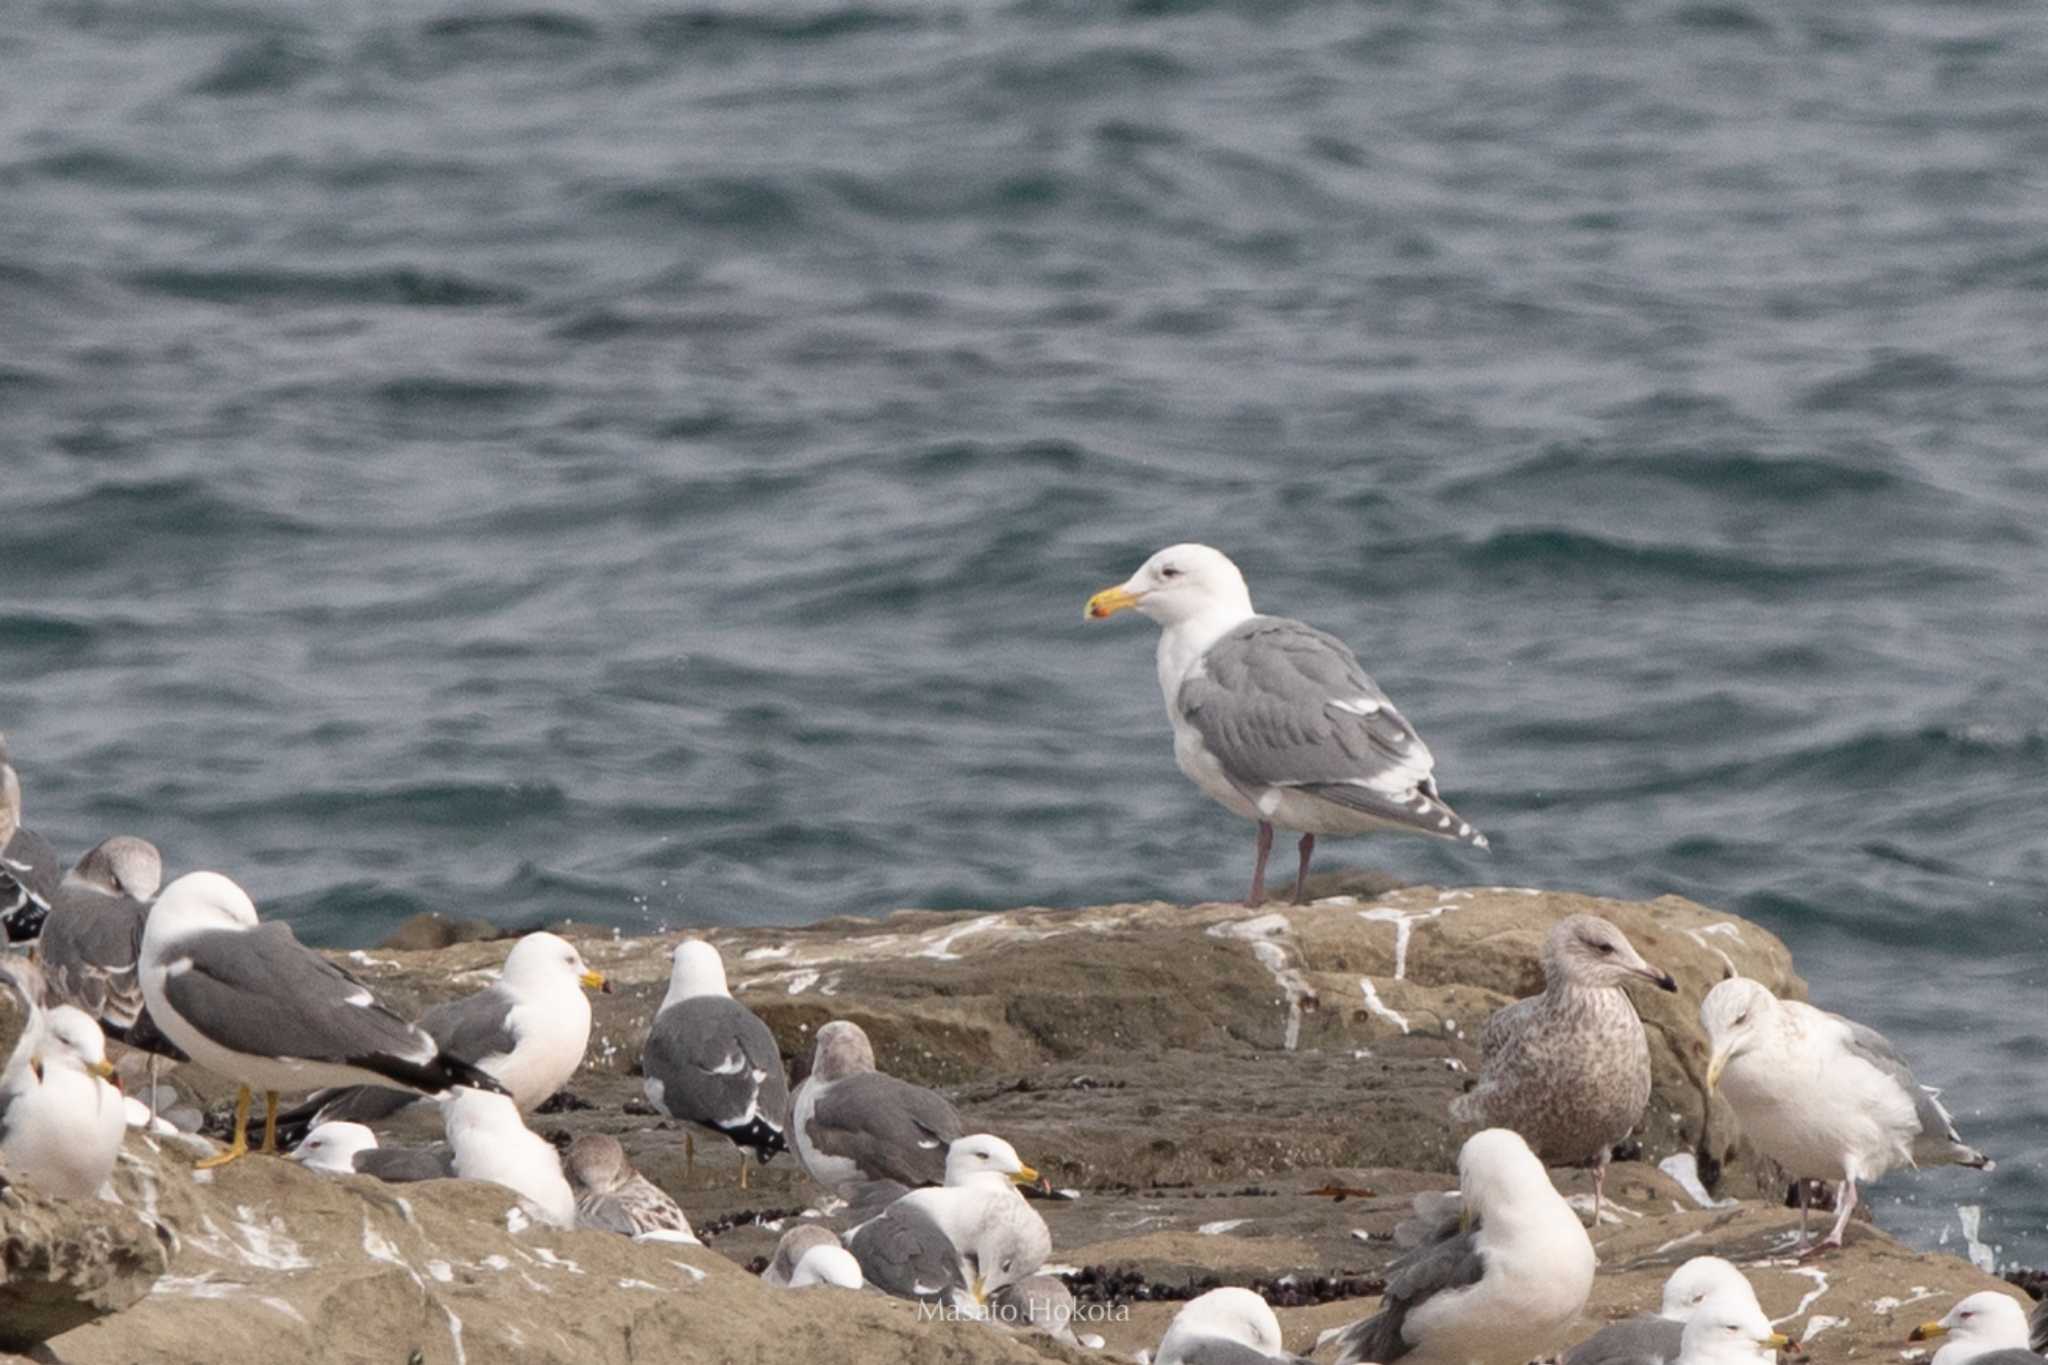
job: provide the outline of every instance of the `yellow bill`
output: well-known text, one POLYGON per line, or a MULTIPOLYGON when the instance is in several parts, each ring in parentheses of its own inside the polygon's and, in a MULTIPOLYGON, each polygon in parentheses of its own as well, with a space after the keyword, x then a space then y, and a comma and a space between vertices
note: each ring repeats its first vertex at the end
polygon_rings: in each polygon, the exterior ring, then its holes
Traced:
POLYGON ((1087 619, 1105 619, 1123 610, 1134 608, 1139 604, 1139 598, 1120 585, 1099 591, 1089 599, 1084 612, 1087 619))

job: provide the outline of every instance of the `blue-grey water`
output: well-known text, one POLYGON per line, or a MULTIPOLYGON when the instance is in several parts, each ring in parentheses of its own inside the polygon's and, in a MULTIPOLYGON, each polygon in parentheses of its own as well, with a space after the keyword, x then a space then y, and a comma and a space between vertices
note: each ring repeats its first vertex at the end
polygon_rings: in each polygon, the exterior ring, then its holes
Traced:
POLYGON ((1143 620, 1084 626, 1080 604, 1165 542, 1200 538, 1237 556, 1262 604, 1349 639, 1434 746, 1445 794, 1494 839, 1490 855, 1401 838, 1325 842, 1324 865, 1377 864, 1407 878, 1687 895, 1760 919, 1792 944, 1817 1000, 1891 1032, 1999 1170, 1893 1175, 1873 1196, 1886 1224, 1959 1247, 1957 1203, 1978 1203, 2001 1261, 2048 1261, 2048 678, 2048 12, 2034 0, 1530 0, 766 0, 725 4, 24 0, 0 23, 0 704, 35 826, 69 853, 117 830, 154 838, 173 869, 225 869, 311 941, 359 946, 423 908, 523 925, 565 916, 631 928, 946 907, 1242 895, 1252 839, 1173 769, 1143 620))

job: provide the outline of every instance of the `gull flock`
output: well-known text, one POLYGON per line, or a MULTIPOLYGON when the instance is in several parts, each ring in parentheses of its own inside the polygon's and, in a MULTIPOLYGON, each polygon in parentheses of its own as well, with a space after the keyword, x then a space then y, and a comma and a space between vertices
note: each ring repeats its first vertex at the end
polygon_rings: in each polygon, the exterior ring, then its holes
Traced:
MULTIPOLYGON (((685 1209, 634 1168, 615 1137, 584 1135, 563 1155, 524 1122, 582 1065, 591 1029, 587 990, 610 989, 569 941, 545 932, 520 938, 488 988, 410 1018, 272 920, 227 876, 196 870, 163 884, 159 851, 132 835, 106 839, 65 872, 50 845, 22 823, 22 779, 0 744, 0 926, 18 950, 0 954, 0 985, 15 994, 26 1024, 0 1075, 0 1179, 60 1200, 110 1197, 109 1178, 130 1126, 175 1133, 191 1108, 160 1110, 159 1069, 193 1062, 237 1085, 230 1141, 198 1165, 208 1171, 258 1154, 287 1155, 311 1172, 400 1182, 452 1178, 504 1185, 534 1220, 646 1240, 697 1241, 685 1209), (420 1109, 441 1114, 444 1143, 388 1147, 377 1129, 420 1109), (109 1040, 150 1067, 147 1106, 122 1095, 109 1040), (258 1095, 263 1103, 260 1143, 249 1132, 258 1095)), ((1376 1312, 1330 1334, 1337 1364, 1510 1365, 1556 1356, 1565 1365, 1767 1365, 1785 1345, 1739 1268, 1700 1255, 1673 1272, 1655 1313, 1586 1333, 1581 1321, 1599 1266, 1584 1224, 1554 1186, 1545 1164, 1592 1168, 1597 1228, 1610 1153, 1642 1122, 1651 1087, 1648 1039, 1625 985, 1679 988, 1608 920, 1582 913, 1556 922, 1543 944, 1543 991, 1498 1010, 1480 1033, 1480 1071, 1450 1113, 1465 1128, 1455 1192, 1418 1197, 1376 1312)), ((1073 1294, 1048 1267, 1053 1241, 1027 1196, 1050 1190, 1007 1140, 968 1128, 944 1095, 882 1073, 864 1030, 846 1019, 819 1027, 807 1076, 792 1092, 773 1032, 731 992, 716 947, 691 937, 674 948, 669 989, 649 1022, 640 1058, 648 1104, 683 1127, 687 1161, 698 1129, 740 1149, 739 1177, 787 1152, 842 1216, 790 1228, 762 1276, 777 1288, 888 1293, 1089 1347, 1101 1340, 1075 1335, 1073 1294)), ((1238 568, 1213 548, 1182 544, 1161 551, 1085 607, 1097 621, 1131 609, 1160 623, 1157 663, 1178 765, 1200 790, 1257 827, 1250 904, 1261 904, 1275 829, 1300 834, 1293 898, 1302 901, 1316 837, 1396 829, 1486 849, 1487 841, 1438 791, 1433 757, 1415 729, 1339 640, 1300 622, 1256 613, 1238 568)), ((1730 974, 1697 1004, 1709 1051, 1706 1084, 1726 1098, 1754 1149, 1801 1183, 1800 1253, 1811 1258, 1843 1245, 1860 1184, 1928 1163, 1990 1168, 1891 1044, 1875 1031, 1730 974), (1834 1184, 1836 1217, 1825 1238, 1811 1238, 1804 1201, 1809 1180, 1834 1184)), ((1254 1292, 1226 1286, 1186 1302, 1150 1356, 1152 1365, 1246 1365, 1289 1360, 1273 1310, 1254 1292)), ((2038 1365, 2048 1326, 2011 1294, 1974 1293, 1912 1336, 1942 1343, 1931 1365, 2038 1365)))

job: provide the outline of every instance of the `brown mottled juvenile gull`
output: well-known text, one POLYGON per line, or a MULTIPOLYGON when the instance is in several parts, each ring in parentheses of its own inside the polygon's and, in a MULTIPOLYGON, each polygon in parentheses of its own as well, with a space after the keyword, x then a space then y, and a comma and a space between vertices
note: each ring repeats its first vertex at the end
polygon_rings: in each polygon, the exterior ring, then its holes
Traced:
POLYGON ((1035 1274, 1050 1251, 1050 1236, 1042 1217, 1026 1203, 1014 1186, 1036 1182, 1038 1172, 1023 1164, 1010 1144, 989 1134, 974 1134, 955 1141, 949 1151, 945 1186, 911 1191, 848 1234, 847 1244, 869 1283, 894 1296, 952 1303, 966 1313, 983 1313, 991 1291, 1035 1274))
POLYGON ((365 1125, 347 1121, 332 1121, 315 1126, 289 1154, 289 1158, 313 1170, 338 1174, 365 1174, 393 1184, 454 1177, 453 1149, 443 1144, 425 1148, 382 1148, 374 1132, 365 1125))
POLYGON ((59 884, 35 950, 54 998, 92 1015, 107 1036, 152 1053, 181 1056, 149 1019, 136 969, 150 902, 160 888, 162 865, 160 852, 145 839, 115 835, 91 849, 59 884))
POLYGON ((894 1182, 906 1187, 941 1184, 945 1178, 948 1149, 965 1131, 954 1105, 936 1092, 877 1071, 873 1046, 862 1028, 851 1021, 834 1020, 818 1029, 812 1071, 793 1093, 790 1126, 793 1150, 806 1173, 826 1188, 851 1199, 857 1186, 870 1182, 894 1182))
MULTIPOLYGON (((1554 1188, 1543 1165, 1520 1136, 1507 1129, 1487 1129, 1468 1138, 1460 1152, 1459 1171, 1463 1214, 1458 1220, 1438 1219, 1427 1240, 1391 1265, 1380 1312, 1343 1330, 1337 1365, 1410 1359, 1417 1365, 1521 1365, 1554 1349, 1582 1310, 1594 1279, 1596 1256, 1579 1217, 1554 1188)), ((1441 1198, 1418 1200, 1418 1210, 1441 1205, 1441 1198)))
POLYGON ((239 1084, 234 1135, 228 1150, 200 1164, 210 1167, 235 1160, 248 1153, 247 1125, 253 1089, 266 1091, 265 1152, 276 1153, 277 1092, 325 1084, 396 1083, 434 1094, 462 1084, 498 1090, 497 1082, 471 1064, 442 1052, 430 1036, 383 1006, 365 986, 298 942, 287 924, 261 923, 246 892, 220 873, 195 872, 176 879, 156 900, 145 927, 138 970, 149 1013, 164 1034, 202 1066, 239 1084))
POLYGON ((1671 1365, 1680 1355, 1686 1323, 1708 1300, 1726 1297, 1758 1308, 1753 1288, 1737 1267, 1720 1257, 1702 1256, 1687 1260, 1665 1280, 1659 1312, 1611 1324, 1562 1354, 1559 1365, 1671 1365))
POLYGON ((804 1223, 790 1229, 779 1240, 774 1254, 762 1275, 763 1283, 774 1287, 801 1288, 822 1285, 859 1289, 866 1283, 858 1262, 844 1247, 839 1237, 828 1228, 814 1223, 804 1223))
POLYGON ((60 1005, 46 1011, 37 1010, 0 1077, 0 1172, 39 1192, 59 1198, 82 1199, 93 1197, 110 1175, 126 1131, 125 1106, 119 1091, 108 1083, 113 1074, 98 1025, 76 1007, 60 1005))
POLYGON ((1197 786, 1227 809, 1257 824, 1255 868, 1248 905, 1264 900, 1264 875, 1275 827, 1302 832, 1294 900, 1301 902, 1316 835, 1401 830, 1487 847, 1487 838, 1452 810, 1438 794, 1430 749, 1342 642, 1297 620, 1255 614, 1242 573, 1224 554, 1205 545, 1181 544, 1154 553, 1125 583, 1094 594, 1085 611, 1094 620, 1134 608, 1163 626, 1157 653, 1158 676, 1174 733, 1176 763, 1197 786))
POLYGON ((1209 1291, 1187 1302, 1176 1314, 1162 1338, 1154 1359, 1155 1365, 1275 1365, 1280 1362, 1305 1365, 1301 1358, 1285 1352, 1279 1322, 1269 1305, 1257 1293, 1245 1288, 1225 1287, 1209 1291))
POLYGON ((1727 1098, 1751 1144, 1801 1183, 1801 1239, 1806 1237, 1805 1179, 1839 1182, 1838 1214, 1830 1234, 1818 1245, 1840 1247, 1857 1200, 1857 1182, 1878 1179, 1897 1166, 1955 1164, 1990 1170, 1991 1159, 1965 1144, 1933 1091, 1921 1085, 1891 1043, 1875 1030, 1802 1002, 1776 999, 1760 982, 1734 976, 1717 984, 1702 1000, 1699 1018, 1711 1044, 1706 1084, 1727 1098))
POLYGON ((2027 1309, 2011 1295, 2000 1291, 1980 1291, 1959 1300, 1943 1318, 1916 1326, 1908 1338, 1912 1342, 1943 1340, 1928 1365, 2039 1365, 2041 1358, 2030 1349, 2030 1331, 2027 1309))
POLYGON ((571 1144, 564 1163, 576 1201, 578 1227, 613 1232, 630 1237, 659 1235, 660 1239, 698 1243, 685 1213, 676 1201, 633 1167, 619 1141, 608 1134, 583 1134, 571 1144))
POLYGON ((1082 1345, 1070 1325, 1076 1311, 1076 1302, 1069 1287, 1057 1277, 1040 1273, 999 1288, 990 1294, 989 1310, 992 1321, 1019 1331, 1040 1331, 1067 1345, 1078 1347, 1082 1345))
POLYGON ((1561 920, 1549 930, 1543 949, 1544 991, 1495 1011, 1481 1033, 1482 1064, 1477 1087, 1451 1102, 1451 1113, 1462 1122, 1515 1129, 1546 1163, 1595 1167, 1594 1223, 1597 1227, 1611 1149, 1639 1123, 1650 1098, 1651 1078, 1647 1038, 1635 1007, 1620 985, 1633 978, 1647 979, 1668 992, 1678 989, 1671 975, 1645 962, 1618 927, 1598 917, 1581 913, 1561 920))
POLYGON ((54 849, 39 834, 22 826, 22 791, 18 773, 12 766, 4 736, 0 736, 0 932, 5 941, 18 942, 36 939, 64 871, 54 849))
MULTIPOLYGON (((574 944, 552 933, 536 932, 523 936, 510 951, 496 980, 483 990, 428 1009, 418 1022, 445 1053, 471 1063, 500 1082, 522 1112, 530 1112, 564 1088, 582 1062, 588 1043, 592 1008, 584 989, 611 990, 605 976, 589 967, 574 944)), ((290 1135, 328 1121, 378 1122, 422 1099, 418 1093, 381 1087, 346 1087, 321 1091, 279 1117, 280 1127, 290 1135)))
MULTIPOLYGON (((654 1020, 641 1057, 647 1101, 669 1117, 719 1132, 741 1149, 751 1149, 764 1166, 783 1147, 789 1096, 780 1053, 768 1026, 731 995, 717 948, 702 940, 686 939, 673 950, 671 984, 654 1020)), ((686 1132, 686 1163, 694 1169, 694 1139, 686 1132)), ((741 1155, 739 1185, 747 1187, 748 1165, 741 1155)))

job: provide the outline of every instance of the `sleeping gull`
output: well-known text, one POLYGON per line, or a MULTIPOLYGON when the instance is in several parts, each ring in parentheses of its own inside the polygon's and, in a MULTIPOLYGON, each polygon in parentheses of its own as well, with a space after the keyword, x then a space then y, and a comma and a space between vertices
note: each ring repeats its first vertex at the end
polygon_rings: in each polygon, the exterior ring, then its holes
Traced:
POLYGON ((1265 1365, 1269 1362, 1297 1362, 1302 1358, 1285 1353, 1280 1326, 1272 1309, 1257 1293, 1245 1288, 1225 1287, 1208 1291, 1187 1302, 1175 1315, 1162 1338, 1153 1365, 1265 1365))
POLYGON ((1301 903, 1316 835, 1403 829, 1486 847, 1487 839, 1439 797, 1429 748, 1340 640, 1295 620, 1255 614, 1241 572, 1225 555, 1209 547, 1183 543, 1154 553, 1126 582, 1093 595, 1085 615, 1100 620, 1132 607, 1161 624, 1156 667, 1174 734, 1176 763, 1198 787, 1229 810, 1258 824, 1255 867, 1248 905, 1264 900, 1264 873, 1276 826, 1302 832, 1294 900, 1301 903))
POLYGON ((1042 1217, 1026 1203, 1015 1187, 1037 1181, 1037 1171, 1023 1164, 1009 1143, 991 1135, 975 1134, 956 1140, 949 1149, 945 1186, 913 1190, 849 1233, 846 1242, 868 1282, 894 1296, 952 1303, 963 1312, 981 1314, 992 1291, 1036 1273, 1050 1251, 1050 1236, 1042 1217))
POLYGON ((1917 1326, 1908 1341, 1917 1342, 1946 1338, 1928 1365, 2040 1365, 2041 1357, 2031 1351, 2027 1309, 2013 1297, 2000 1291, 1981 1291, 1961 1299, 1942 1319, 1917 1326))
POLYGON ((453 1151, 443 1144, 427 1148, 382 1148, 374 1132, 362 1124, 345 1121, 332 1121, 316 1125, 289 1154, 289 1158, 312 1170, 335 1174, 363 1174, 394 1184, 453 1177, 453 1151))
POLYGON ((495 1183, 517 1192, 544 1222, 562 1229, 574 1228, 577 1221, 577 1204, 553 1145, 526 1128, 518 1110, 507 1095, 460 1087, 441 1101, 447 1138, 453 1150, 453 1171, 458 1178, 495 1183))
POLYGON ((1715 1294, 1699 1304, 1680 1332, 1680 1346, 1674 1365, 1775 1365, 1778 1349, 1789 1344, 1788 1337, 1778 1333, 1752 1298, 1738 1293, 1715 1294))
POLYGON ((1072 1291, 1057 1277, 1040 1273, 998 1288, 990 1294, 989 1309, 992 1321, 1016 1330, 1042 1332, 1067 1345, 1078 1347, 1082 1345, 1070 1326, 1077 1306, 1072 1291))
POLYGON ((106 1059, 102 1033, 88 1015, 70 1005, 36 1012, 0 1078, 0 1171, 45 1195, 81 1200, 95 1195, 111 1173, 127 1129, 124 1101, 109 1081, 114 1071, 106 1059))
POLYGON ((1558 921, 1548 932, 1542 950, 1545 991, 1497 1010, 1486 1023, 1479 1040, 1483 1059, 1477 1087, 1451 1101, 1451 1114, 1462 1122, 1515 1129, 1547 1164, 1594 1166, 1594 1222, 1597 1228, 1612 1146, 1625 1139, 1644 1115, 1651 1091, 1650 1055, 1644 1027, 1622 984, 1639 977, 1675 993, 1676 980, 1644 960, 1617 926, 1594 915, 1577 914, 1558 921))
POLYGON ((961 1118, 950 1102, 936 1092, 877 1071, 872 1042, 857 1023, 837 1019, 819 1028, 811 1072, 792 1094, 790 1137, 800 1165, 815 1181, 845 1198, 862 1182, 889 1181, 910 1188, 944 1181, 949 1146, 965 1133, 961 1118))
POLYGON ((822 1285, 859 1289, 865 1282, 858 1262, 830 1229, 814 1223, 806 1223, 789 1229, 779 1240, 774 1254, 762 1275, 763 1283, 773 1287, 798 1288, 822 1285))
POLYGON ((0 932, 0 939, 17 942, 36 938, 62 876, 62 867, 53 848, 41 836, 21 825, 22 793, 18 774, 12 765, 4 737, 0 735, 0 932))
POLYGON ((1856 1182, 1876 1180, 1898 1165, 1957 1164, 1990 1170, 1987 1156, 1965 1145, 1933 1093, 1922 1087, 1889 1041, 1873 1029, 1798 1001, 1780 1001, 1755 980, 1735 976, 1717 984, 1700 1003, 1700 1020, 1711 1044, 1706 1086, 1722 1090, 1752 1145, 1800 1182, 1802 1243, 1806 1234, 1806 1179, 1839 1181, 1838 1214, 1831 1233, 1818 1245, 1840 1247, 1857 1198, 1856 1182))
POLYGON ((149 1014, 165 1035, 201 1065, 239 1084, 233 1139, 226 1151, 199 1164, 206 1169, 238 1159, 248 1152, 247 1126, 253 1088, 266 1091, 265 1153, 276 1153, 277 1092, 317 1085, 394 1082, 433 1094, 458 1084, 497 1088, 497 1083, 468 1063, 441 1052, 431 1037, 382 1005, 364 985, 299 943, 287 924, 259 923, 253 903, 239 886, 221 874, 195 871, 172 882, 155 901, 144 932, 138 969, 149 1014))
POLYGON ((177 1057, 178 1053, 149 1020, 137 974, 137 963, 149 906, 161 883, 161 855, 152 843, 131 836, 113 836, 91 849, 59 884, 35 950, 54 998, 82 1009, 99 1023, 106 1036, 150 1052, 177 1057))
MULTIPOLYGON (((731 996, 718 950, 702 940, 685 939, 673 950, 671 982, 643 1048, 644 1091, 649 1103, 669 1117, 717 1131, 741 1148, 751 1149, 763 1165, 785 1146, 783 1128, 788 1107, 787 1083, 778 1046, 766 1024, 731 996)), ((686 1129, 686 1169, 694 1170, 694 1139, 686 1129)), ((747 1188, 748 1166, 741 1154, 739 1188, 747 1188)))
MULTIPOLYGON (((1520 1365, 1553 1349, 1582 1310, 1594 1279, 1595 1253, 1578 1216, 1553 1187, 1543 1165, 1520 1136, 1506 1129, 1487 1129, 1467 1139, 1458 1157, 1463 1210, 1457 1222, 1442 1219, 1425 1243, 1392 1263, 1380 1312, 1343 1330, 1337 1365, 1412 1358, 1416 1365, 1520 1365)), ((1418 1199, 1418 1209, 1443 1203, 1418 1199)))
MULTIPOLYGON (((563 1088, 584 1060, 592 1009, 583 988, 610 991, 608 979, 588 966, 576 946, 550 932, 525 934, 512 948, 496 981, 482 991, 436 1006, 420 1015, 419 1024, 445 1053, 471 1063, 500 1082, 522 1112, 530 1112, 563 1088)), ((288 1134, 327 1121, 377 1122, 420 1100, 419 1094, 382 1087, 349 1087, 319 1092, 279 1118, 288 1134)))
POLYGON ((564 1164, 576 1200, 577 1226, 635 1237, 651 1234, 666 1234, 661 1240, 699 1242, 683 1210, 675 1200, 632 1166, 619 1140, 607 1134, 583 1134, 570 1145, 564 1164))
POLYGON ((1560 1356, 1560 1365, 1671 1365, 1680 1353, 1685 1325, 1697 1309, 1709 1299, 1732 1298, 1757 1307, 1754 1290, 1738 1268, 1720 1257, 1700 1256, 1686 1261, 1665 1280, 1659 1313, 1630 1319, 1604 1327, 1560 1356))

